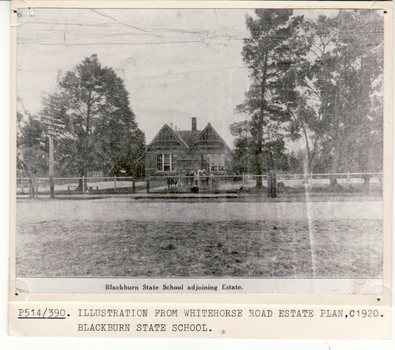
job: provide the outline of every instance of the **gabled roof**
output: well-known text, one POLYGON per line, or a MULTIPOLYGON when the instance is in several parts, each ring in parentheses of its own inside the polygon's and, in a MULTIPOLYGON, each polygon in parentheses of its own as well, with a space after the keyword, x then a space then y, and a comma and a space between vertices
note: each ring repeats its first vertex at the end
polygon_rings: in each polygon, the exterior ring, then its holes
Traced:
POLYGON ((222 138, 216 131, 209 122, 206 127, 201 131, 199 135, 193 143, 189 148, 189 151, 191 151, 195 145, 201 138, 201 137, 205 132, 206 130, 211 129, 211 130, 227 148, 231 153, 231 151, 230 149, 224 140, 222 138))
POLYGON ((144 154, 138 159, 134 162, 136 163, 145 157, 146 153, 152 144, 157 141, 160 135, 164 129, 170 130, 170 132, 185 150, 189 153, 195 145, 201 138, 204 134, 206 130, 211 129, 214 134, 218 137, 219 141, 223 143, 227 148, 231 153, 231 151, 227 144, 211 125, 209 122, 206 127, 202 130, 178 130, 176 131, 166 124, 163 126, 151 142, 146 148, 144 154))
POLYGON ((169 131, 171 135, 173 135, 175 139, 184 149, 188 151, 189 147, 185 141, 183 140, 181 136, 166 124, 164 124, 164 125, 157 134, 148 146, 146 150, 148 150, 152 144, 158 140, 161 134, 165 129, 169 131))
POLYGON ((193 130, 195 131, 189 130, 182 130, 178 131, 174 131, 179 134, 179 135, 184 141, 188 146, 188 149, 194 143, 201 133, 201 130, 193 130))

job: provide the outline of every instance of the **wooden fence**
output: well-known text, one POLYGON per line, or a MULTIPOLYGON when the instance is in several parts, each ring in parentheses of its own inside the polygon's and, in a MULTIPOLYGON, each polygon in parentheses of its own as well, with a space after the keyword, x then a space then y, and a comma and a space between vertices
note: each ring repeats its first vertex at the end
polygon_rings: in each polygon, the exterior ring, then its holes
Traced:
MULTIPOLYGON (((231 175, 211 175, 191 176, 173 175, 153 176, 144 179, 136 179, 132 177, 83 177, 53 178, 55 189, 55 193, 60 194, 82 193, 77 190, 81 179, 88 184, 86 190, 90 193, 128 193, 153 192, 171 190, 178 190, 189 191, 194 188, 204 187, 213 190, 228 190, 240 188, 253 188, 258 177, 262 177, 262 182, 265 187, 269 175, 255 175, 251 174, 231 175)), ((370 186, 381 186, 383 175, 380 173, 343 173, 299 174, 277 173, 277 184, 282 183, 282 186, 293 187, 307 186, 316 187, 323 187, 328 186, 331 178, 336 177, 339 184, 347 189, 354 185, 364 184, 370 186)), ((50 183, 49 178, 17 178, 17 195, 40 195, 50 193, 50 183)))

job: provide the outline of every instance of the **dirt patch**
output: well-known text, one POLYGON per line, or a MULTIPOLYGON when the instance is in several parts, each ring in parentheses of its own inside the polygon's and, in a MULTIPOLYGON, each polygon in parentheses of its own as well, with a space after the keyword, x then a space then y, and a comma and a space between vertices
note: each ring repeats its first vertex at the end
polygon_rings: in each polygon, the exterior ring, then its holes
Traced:
POLYGON ((81 276, 150 277, 227 277, 288 278, 375 278, 382 276, 382 220, 339 220, 315 222, 311 228, 306 221, 213 222, 171 223, 165 222, 159 223, 124 220, 108 222, 82 221, 48 221, 32 223, 19 223, 17 229, 17 277, 81 276), (312 256, 315 257, 315 273, 313 274, 312 256), (310 229, 314 238, 314 245, 310 241, 310 229))

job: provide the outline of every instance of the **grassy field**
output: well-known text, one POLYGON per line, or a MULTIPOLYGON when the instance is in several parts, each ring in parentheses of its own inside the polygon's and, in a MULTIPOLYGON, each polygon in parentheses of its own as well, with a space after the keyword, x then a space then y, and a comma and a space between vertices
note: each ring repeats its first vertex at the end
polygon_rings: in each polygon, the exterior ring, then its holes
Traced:
POLYGON ((382 260, 382 220, 348 220, 316 221, 310 229, 307 221, 253 221, 173 223, 164 222, 108 221, 86 221, 58 220, 33 223, 29 222, 19 223, 17 230, 17 276, 34 277, 64 276, 163 277, 236 277, 279 278, 313 278, 312 254, 309 231, 313 233, 314 240, 313 251, 316 278, 372 278, 381 276, 382 260))

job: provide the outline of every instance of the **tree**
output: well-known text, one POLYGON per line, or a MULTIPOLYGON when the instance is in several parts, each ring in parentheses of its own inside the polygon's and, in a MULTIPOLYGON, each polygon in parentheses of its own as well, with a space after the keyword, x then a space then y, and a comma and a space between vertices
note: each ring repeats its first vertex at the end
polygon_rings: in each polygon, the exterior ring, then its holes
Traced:
POLYGON ((48 144, 44 133, 45 129, 42 123, 35 116, 31 115, 25 111, 17 111, 17 169, 21 176, 29 178, 29 193, 31 197, 35 197, 35 189, 34 185, 36 177, 41 176, 45 176, 48 172, 48 144), (25 121, 24 114, 27 119, 25 121))
MULTIPOLYGON (((295 82, 298 87, 299 95, 297 106, 289 129, 294 138, 304 137, 306 146, 309 169, 318 167, 334 174, 339 171, 368 171, 367 164, 375 164, 376 171, 382 155, 382 112, 379 101, 382 94, 381 74, 382 70, 383 19, 376 10, 341 10, 335 17, 319 16, 317 20, 310 20, 303 23, 305 45, 309 53, 296 68, 295 82), (375 151, 370 153, 373 144, 375 151)), ((338 187, 336 176, 332 175, 331 186, 338 187)))
POLYGON ((235 151, 234 149, 233 156, 232 167, 233 171, 237 174, 250 173, 254 172, 252 163, 254 155, 252 151, 254 150, 253 141, 250 131, 250 122, 247 120, 241 122, 237 122, 230 125, 230 133, 237 138, 234 141, 235 151))
MULTIPOLYGON (((82 177, 87 176, 87 172, 98 169, 105 169, 109 174, 117 175, 121 169, 126 168, 132 173, 133 162, 142 152, 145 141, 144 135, 137 127, 134 114, 129 106, 129 98, 122 79, 118 77, 112 68, 102 67, 96 55, 86 58, 72 70, 59 78, 58 83, 59 91, 43 99, 44 106, 42 116, 48 118, 55 124, 55 128, 58 135, 55 146, 57 150, 57 159, 64 172, 72 172, 82 177)), ((77 190, 87 190, 86 186, 81 179, 77 190)))
POLYGON ((20 128, 20 134, 17 139, 17 167, 22 173, 22 174, 27 176, 36 175, 44 176, 48 171, 48 144, 46 143, 43 125, 31 115, 26 124, 20 128))
MULTIPOLYGON (((293 10, 268 10, 260 9, 255 11, 257 19, 247 16, 246 23, 251 36, 244 40, 244 45, 242 53, 243 59, 249 69, 252 82, 244 103, 237 107, 238 111, 248 114, 251 118, 251 134, 254 141, 254 156, 256 168, 256 175, 262 175, 264 170, 263 161, 265 153, 263 145, 268 142, 274 142, 278 137, 281 124, 289 120, 290 116, 288 110, 295 104, 296 94, 294 81, 287 79, 287 72, 297 59, 299 52, 304 47, 290 46, 290 39, 295 35, 303 17, 292 17, 293 10)), ((257 176, 257 188, 262 188, 262 176, 257 176)))
POLYGON ((234 142, 235 150, 233 156, 233 169, 237 174, 248 173, 256 173, 259 168, 266 172, 276 170, 288 170, 288 157, 285 152, 285 143, 282 135, 277 135, 277 137, 262 143, 262 156, 258 164, 255 152, 256 148, 256 140, 252 135, 250 131, 253 130, 250 120, 237 123, 234 123, 230 126, 231 134, 236 137, 234 142))
POLYGON ((99 158, 103 168, 110 174, 117 176, 121 175, 128 176, 132 175, 135 173, 133 161, 139 157, 145 145, 144 139, 145 141, 144 135, 137 127, 135 123, 129 126, 129 128, 125 128, 130 118, 130 110, 125 109, 124 111, 121 110, 113 114, 112 119, 100 124, 96 130, 97 148, 101 150, 99 158))
MULTIPOLYGON (((334 80, 331 96, 334 100, 333 114, 329 121, 329 128, 328 137, 332 142, 331 172, 336 174, 341 168, 341 164, 354 162, 359 158, 362 162, 359 167, 363 171, 367 170, 366 166, 370 160, 366 158, 362 159, 357 155, 361 151, 368 155, 368 149, 372 146, 369 142, 375 134, 382 138, 382 113, 374 113, 374 93, 382 94, 381 78, 383 65, 383 18, 375 11, 369 11, 357 10, 355 11, 340 11, 337 20, 341 33, 337 41, 337 47, 334 51, 339 75, 334 80), (358 145, 354 150, 346 145, 358 145)), ((332 185, 337 185, 335 176, 331 180, 332 185)), ((382 151, 377 154, 382 155, 382 151)))

